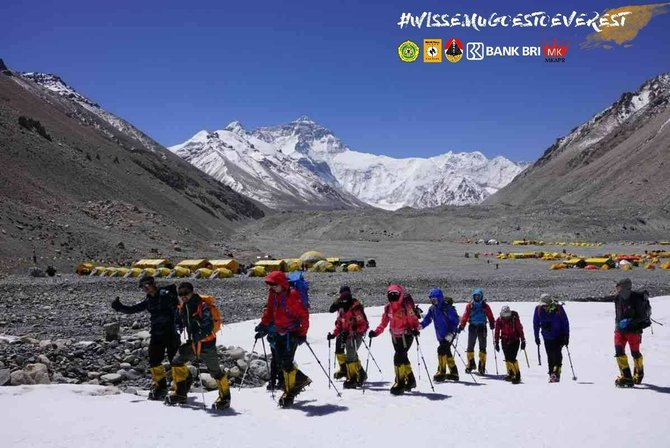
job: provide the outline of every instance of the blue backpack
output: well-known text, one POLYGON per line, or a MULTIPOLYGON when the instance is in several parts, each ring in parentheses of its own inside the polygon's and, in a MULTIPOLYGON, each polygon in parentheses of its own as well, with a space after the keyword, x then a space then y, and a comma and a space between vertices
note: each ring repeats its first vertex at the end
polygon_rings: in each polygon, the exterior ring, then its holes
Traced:
POLYGON ((310 309, 309 296, 309 283, 303 276, 303 271, 295 271, 288 274, 289 287, 298 291, 300 295, 303 304, 308 311, 310 309))

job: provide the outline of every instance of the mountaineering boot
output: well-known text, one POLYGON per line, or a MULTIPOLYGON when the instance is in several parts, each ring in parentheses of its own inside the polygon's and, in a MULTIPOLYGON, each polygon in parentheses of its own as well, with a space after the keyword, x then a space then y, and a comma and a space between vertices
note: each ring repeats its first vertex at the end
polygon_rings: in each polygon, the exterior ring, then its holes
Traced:
POLYGON ((438 355, 438 366, 436 374, 433 376, 433 380, 437 382, 442 382, 446 380, 447 357, 447 355, 438 355))
POLYGON ((515 360, 512 364, 512 365, 514 372, 513 378, 511 380, 512 384, 519 384, 521 381, 520 370, 518 361, 515 360))
POLYGON ((339 366, 339 370, 335 372, 333 376, 335 378, 333 379, 338 379, 343 378, 347 376, 347 370, 346 355, 343 353, 337 353, 336 356, 336 360, 339 366))
POLYGON ((405 378, 404 389, 409 392, 417 386, 416 380, 411 367, 411 364, 406 364, 404 365, 405 371, 405 378))
POLYGON ((459 381, 459 373, 455 361, 453 357, 448 357, 447 360, 447 365, 449 368, 449 372, 446 376, 447 381, 448 380, 455 381, 459 381))
POLYGON ((217 380, 217 384, 219 395, 215 401, 212 405, 212 408, 218 410, 227 409, 230 407, 231 397, 228 378, 226 374, 224 374, 223 377, 217 380))
POLYGON ((346 389, 354 389, 360 385, 359 376, 359 372, 361 368, 360 361, 353 361, 355 362, 350 362, 346 364, 347 372, 347 379, 344 381, 343 386, 346 389))
POLYGON ((615 381, 615 386, 620 387, 634 387, 634 380, 631 373, 628 363, 628 359, 626 355, 616 356, 617 363, 620 370, 620 375, 615 381))
POLYGON ((399 395, 403 394, 404 390, 404 377, 400 375, 405 373, 403 368, 401 372, 401 366, 394 366, 395 374, 395 381, 393 385, 390 389, 390 393, 394 395, 399 395))
POLYGON ((294 396, 291 391, 295 388, 296 382, 297 369, 294 367, 289 371, 282 371, 284 378, 284 391, 283 395, 279 398, 278 403, 280 407, 286 407, 292 405, 294 400, 294 396))
POLYGON ((476 365, 474 359, 474 352, 466 352, 468 362, 467 366, 465 369, 465 373, 470 373, 474 370, 476 370, 476 365))
POLYGON ((159 366, 150 368, 151 375, 153 380, 153 384, 151 389, 148 395, 148 400, 164 400, 167 394, 168 390, 165 368, 161 365, 159 366))
POLYGON ((513 363, 509 361, 505 361, 507 371, 507 375, 504 377, 504 381, 508 381, 511 382, 514 377, 514 368, 513 363))
POLYGON ((551 383, 555 383, 560 382, 561 368, 561 366, 555 366, 552 371, 550 375, 549 382, 551 383))
POLYGON ((304 374, 300 369, 294 368, 296 370, 295 381, 294 385, 291 391, 292 396, 296 396, 304 390, 304 388, 311 384, 312 380, 304 374))
POLYGON ((177 404, 181 404, 185 403, 187 399, 187 395, 193 380, 189 370, 185 365, 171 367, 174 388, 172 393, 165 398, 165 403, 170 405, 177 404))
POLYGON ((633 379, 635 384, 641 384, 642 380, 644 376, 643 357, 641 354, 636 358, 634 355, 634 370, 633 379))
POLYGON ((480 375, 484 375, 486 372, 486 360, 487 356, 486 352, 479 351, 479 360, 478 371, 480 375))

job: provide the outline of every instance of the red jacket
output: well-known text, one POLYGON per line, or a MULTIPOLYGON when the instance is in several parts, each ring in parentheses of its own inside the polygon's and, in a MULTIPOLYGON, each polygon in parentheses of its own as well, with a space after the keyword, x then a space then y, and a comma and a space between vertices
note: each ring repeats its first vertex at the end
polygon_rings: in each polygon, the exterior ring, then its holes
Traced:
POLYGON ((403 287, 397 285, 390 285, 387 291, 398 291, 401 297, 396 301, 388 303, 385 307, 383 312, 382 319, 378 327, 374 330, 376 335, 381 334, 390 322, 390 331, 393 336, 400 336, 413 330, 419 330, 419 321, 414 309, 414 303, 410 300, 406 300, 406 294, 403 287))
POLYGON ((275 283, 281 285, 283 289, 281 293, 277 294, 271 289, 268 296, 268 300, 261 319, 261 324, 267 327, 274 323, 277 333, 283 335, 289 333, 296 333, 300 336, 306 336, 309 328, 309 313, 303 304, 298 291, 293 289, 289 289, 289 285, 288 280, 283 272, 279 271, 274 271, 265 277, 265 282, 275 283))
POLYGON ((513 311, 511 316, 508 318, 499 317, 496 321, 495 328, 495 341, 497 344, 501 338, 504 343, 521 340, 525 341, 524 331, 517 312, 513 311))
POLYGON ((341 332, 346 331, 351 335, 364 336, 369 327, 369 325, 362 305, 358 300, 354 300, 348 310, 340 309, 338 312, 338 316, 335 322, 335 330, 333 331, 333 335, 338 336, 341 332))

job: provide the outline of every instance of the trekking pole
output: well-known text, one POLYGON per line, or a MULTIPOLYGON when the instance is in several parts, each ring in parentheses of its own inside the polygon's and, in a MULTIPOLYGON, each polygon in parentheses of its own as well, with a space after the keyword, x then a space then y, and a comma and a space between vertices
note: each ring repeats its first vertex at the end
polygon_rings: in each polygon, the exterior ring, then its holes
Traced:
MULTIPOLYGON (((452 349, 453 347, 456 354, 457 354, 459 358, 462 362, 465 368, 467 368, 467 365, 456 346, 452 343, 452 349)), ((476 379, 472 373, 470 371, 469 375, 470 374, 475 384, 478 384, 476 379)))
POLYGON ((530 368, 529 362, 526 350, 524 349, 523 351, 525 356, 525 360, 526 358, 528 368, 530 368))
POLYGON ((543 365, 541 363, 541 361, 540 346, 541 345, 537 344, 538 361, 538 363, 539 366, 543 365))
POLYGON ((275 400, 275 387, 274 378, 273 378, 271 373, 270 364, 268 360, 264 339, 261 339, 264 356, 265 359, 268 372, 269 380, 272 384, 271 385, 271 391, 272 399, 275 400))
MULTIPOLYGON (((331 373, 331 339, 328 339, 328 376, 330 379, 331 373)), ((331 388, 330 381, 328 386, 329 390, 331 388)))
MULTIPOLYGON (((241 390, 243 384, 250 366, 250 363, 247 365, 243 375, 239 386, 238 391, 241 390)), ((258 340, 259 339, 255 339, 255 340, 250 353, 251 354, 253 353, 258 340)))
MULTIPOLYGON (((435 392, 431 377, 430 378, 430 374, 428 371, 427 367, 419 342, 419 337, 415 335, 415 339, 417 344, 417 349, 418 353, 420 353, 421 358, 423 361, 424 366, 430 385, 433 392, 435 392)), ((420 370, 420 365, 419 367, 419 372, 420 370)))
POLYGON ((494 358, 496 370, 496 375, 498 375, 499 374, 497 362, 497 353, 495 349, 495 335, 494 330, 490 330, 492 331, 492 341, 494 344, 494 351, 493 349, 494 354, 494 358))
POLYGON ((362 341, 364 345, 368 351, 368 356, 366 362, 366 373, 368 368, 370 357, 372 357, 372 359, 379 372, 383 380, 383 374, 377 362, 374 357, 371 353, 371 349, 370 348, 372 343, 372 339, 370 339, 370 345, 366 344, 364 338, 362 338, 362 341))
POLYGON ((305 343, 321 368, 324 373, 327 377, 329 382, 333 387, 336 392, 338 397, 341 397, 341 394, 337 388, 333 383, 330 377, 326 371, 318 357, 316 355, 311 346, 307 340, 305 340, 305 343))
POLYGON ((577 378, 574 371, 573 365, 570 353, 569 348, 567 345, 565 346, 567 351, 571 369, 573 374, 572 380, 576 382, 577 378))
POLYGON ((417 355, 418 373, 418 379, 421 380, 421 369, 420 354, 418 342, 418 336, 417 339, 417 355))
POLYGON ((205 400, 204 385, 203 384, 201 375, 200 364, 202 361, 198 353, 197 362, 198 360, 196 368, 197 370, 198 380, 200 384, 200 388, 202 397, 203 409, 207 409, 206 403, 205 400))

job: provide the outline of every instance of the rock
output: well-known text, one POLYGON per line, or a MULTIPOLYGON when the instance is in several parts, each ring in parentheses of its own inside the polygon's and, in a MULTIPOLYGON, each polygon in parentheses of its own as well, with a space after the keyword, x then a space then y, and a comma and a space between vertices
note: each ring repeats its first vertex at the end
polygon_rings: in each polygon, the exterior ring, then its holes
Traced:
POLYGON ((69 381, 69 379, 64 377, 61 373, 57 372, 53 375, 52 379, 54 383, 62 384, 70 382, 69 381))
POLYGON ((87 377, 89 380, 96 379, 99 377, 100 377, 101 373, 99 372, 92 371, 87 373, 87 377))
POLYGON ((131 326, 132 329, 138 329, 142 328, 142 324, 138 321, 134 321, 131 326))
POLYGON ((120 331, 120 324, 117 322, 108 323, 104 326, 105 340, 108 341, 118 340, 120 331))
POLYGON ((30 336, 24 336, 20 338, 19 337, 19 341, 23 343, 30 344, 39 344, 40 341, 30 336))
POLYGON ((141 331, 136 333, 131 337, 134 339, 146 339, 150 338, 151 335, 150 332, 145 330, 146 331, 141 331))
POLYGON ((217 381, 208 373, 201 373, 200 377, 203 385, 207 390, 214 390, 218 389, 217 381))
POLYGON ((264 380, 269 380, 269 371, 267 363, 265 361, 257 360, 251 360, 249 367, 249 371, 248 375, 252 375, 252 376, 260 378, 264 380))
POLYGON ((126 377, 131 380, 135 380, 143 377, 143 373, 133 369, 126 371, 126 377))
POLYGON ((122 369, 120 369, 115 373, 121 376, 122 380, 124 380, 128 379, 128 376, 126 371, 122 369))
POLYGON ((125 370, 133 368, 132 367, 132 365, 130 363, 126 362, 121 362, 119 366, 120 368, 125 370))
POLYGON ((129 387, 125 389, 124 393, 135 395, 138 395, 138 389, 134 387, 129 387))
POLYGON ((34 380, 27 373, 22 370, 18 370, 10 373, 10 379, 11 385, 18 385, 35 384, 34 380))
POLYGON ((244 359, 244 358, 246 354, 244 350, 244 349, 238 347, 231 350, 224 352, 224 354, 228 357, 232 358, 233 360, 244 359))
POLYGON ((53 366, 52 365, 52 361, 46 356, 42 354, 37 357, 38 362, 44 364, 49 367, 53 366))
POLYGON ((42 351, 46 349, 53 348, 54 343, 53 345, 51 341, 52 340, 43 340, 39 342, 39 347, 42 351))
POLYGON ((30 376, 34 382, 33 384, 50 384, 51 382, 48 373, 48 369, 46 364, 40 363, 35 363, 33 364, 29 364, 24 368, 24 372, 30 376))
POLYGON ((103 383, 117 384, 117 383, 121 382, 123 378, 121 374, 115 373, 109 373, 111 374, 107 374, 100 376, 100 381, 103 383))
POLYGON ((246 370, 248 365, 246 361, 242 359, 237 359, 236 364, 243 372, 246 370))
POLYGON ((242 371, 240 371, 239 367, 235 366, 228 370, 228 376, 230 376, 232 378, 238 378, 242 376, 242 371))
POLYGON ((9 385, 11 381, 11 373, 9 369, 0 369, 0 386, 9 385))

